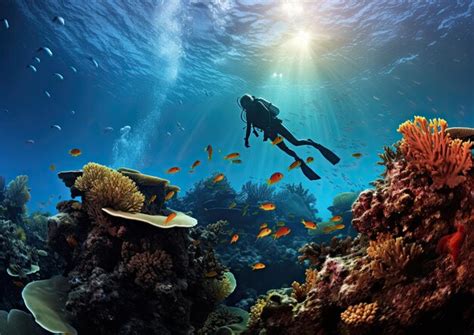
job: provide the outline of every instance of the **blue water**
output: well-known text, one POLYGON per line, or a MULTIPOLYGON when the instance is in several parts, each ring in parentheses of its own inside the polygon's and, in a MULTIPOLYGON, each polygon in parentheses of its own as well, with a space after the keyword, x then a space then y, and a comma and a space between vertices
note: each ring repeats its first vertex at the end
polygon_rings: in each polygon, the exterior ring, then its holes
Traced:
POLYGON ((167 177, 185 190, 197 181, 216 172, 224 172, 235 189, 248 180, 265 181, 274 171, 284 172, 286 182, 301 182, 316 195, 319 212, 326 218, 334 195, 344 191, 364 189, 381 171, 376 162, 383 147, 400 139, 396 129, 400 123, 417 115, 445 118, 451 126, 474 126, 474 1, 324 1, 292 2, 284 7, 283 1, 183 1, 177 0, 155 1, 4 1, 0 3, 0 174, 10 180, 20 173, 29 175, 32 194, 29 209, 53 210, 58 196, 67 197, 67 190, 56 176, 57 171, 79 169, 89 160, 114 167, 127 166, 154 175, 167 177), (310 183, 299 170, 286 172, 293 160, 260 138, 252 137, 249 150, 243 147, 244 132, 236 99, 245 92, 264 97, 280 107, 284 124, 299 138, 312 138, 337 152, 343 158, 335 168, 315 151, 302 147, 297 150, 303 157, 314 156, 313 168, 323 178, 310 183), (230 164, 222 159, 225 154, 236 151, 242 154, 243 165, 230 164), (213 161, 207 162, 204 147, 212 143, 216 152, 213 161), (187 174, 188 167, 197 159, 204 161, 194 174, 187 174), (176 175, 166 176, 165 170, 178 165, 184 170, 176 175), (80 157, 70 157, 68 150, 79 147, 83 153, 80 157), (54 56, 35 51, 42 46, 50 47, 54 56), (63 27, 52 19, 59 15, 66 19, 63 27), (65 77, 62 81, 53 75, 57 71, 65 77), (362 153, 360 160, 351 156, 356 152, 362 153), (27 68, 28 64, 35 65, 37 73, 27 68), (302 30, 303 40, 294 39, 302 30), (130 132, 119 130, 130 125, 130 132), (112 127, 114 131, 104 132, 105 127, 112 127), (51 128, 56 123, 62 130, 51 128), (2 23, 8 19, 9 29, 2 23), (56 171, 48 169, 54 163, 56 171))

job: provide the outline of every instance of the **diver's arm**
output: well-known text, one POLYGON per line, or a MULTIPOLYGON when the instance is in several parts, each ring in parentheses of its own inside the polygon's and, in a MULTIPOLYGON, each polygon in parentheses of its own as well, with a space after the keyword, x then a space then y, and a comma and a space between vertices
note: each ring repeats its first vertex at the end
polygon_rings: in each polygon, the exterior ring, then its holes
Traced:
POLYGON ((247 119, 246 133, 244 141, 245 139, 245 147, 250 147, 249 144, 249 139, 251 131, 252 125, 250 121, 248 120, 247 119))

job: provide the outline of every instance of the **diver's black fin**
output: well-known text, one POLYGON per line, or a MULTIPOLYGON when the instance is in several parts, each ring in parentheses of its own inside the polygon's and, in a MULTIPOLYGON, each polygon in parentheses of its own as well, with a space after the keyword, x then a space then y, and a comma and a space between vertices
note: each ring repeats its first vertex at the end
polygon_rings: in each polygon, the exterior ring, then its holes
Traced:
POLYGON ((307 165, 304 163, 302 163, 301 166, 300 166, 303 173, 308 179, 312 181, 315 180, 321 179, 322 178, 307 165))
POLYGON ((310 140, 310 141, 314 143, 315 148, 319 150, 322 155, 331 163, 334 165, 336 165, 340 160, 340 158, 333 152, 327 148, 310 140))

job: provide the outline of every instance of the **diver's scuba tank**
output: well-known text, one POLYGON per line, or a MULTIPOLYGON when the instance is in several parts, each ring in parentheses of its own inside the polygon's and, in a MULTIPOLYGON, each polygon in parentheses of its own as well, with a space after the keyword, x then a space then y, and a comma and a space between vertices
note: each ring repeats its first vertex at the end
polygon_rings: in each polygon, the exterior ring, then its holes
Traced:
POLYGON ((280 112, 279 108, 263 98, 258 98, 254 96, 253 95, 254 100, 260 102, 269 110, 273 117, 276 117, 280 112))

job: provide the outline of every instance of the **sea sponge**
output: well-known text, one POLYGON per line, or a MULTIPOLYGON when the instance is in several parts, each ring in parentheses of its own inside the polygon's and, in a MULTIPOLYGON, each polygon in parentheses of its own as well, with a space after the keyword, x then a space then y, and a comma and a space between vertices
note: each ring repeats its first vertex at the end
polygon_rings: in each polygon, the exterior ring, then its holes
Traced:
POLYGON ((19 208, 23 209, 26 204, 31 198, 28 188, 28 176, 24 175, 20 175, 10 182, 7 187, 4 194, 6 204, 11 207, 19 208))
POLYGON ((378 308, 377 302, 372 303, 362 303, 355 305, 349 306, 345 311, 341 313, 341 318, 344 323, 351 326, 359 326, 368 325, 372 324, 375 320, 376 315, 378 308))
POLYGON ((46 330, 53 333, 63 333, 73 335, 77 334, 76 329, 70 325, 65 312, 65 305, 70 287, 67 278, 60 276, 55 276, 49 279, 30 282, 25 286, 22 292, 22 297, 27 308, 33 315, 37 323, 46 330))
POLYGON ((403 273, 409 263, 418 257, 423 251, 422 247, 415 243, 406 243, 402 237, 393 238, 390 234, 379 234, 375 241, 370 241, 367 250, 367 254, 372 259, 370 266, 373 274, 375 278, 394 278, 403 279, 403 273))
POLYGON ((144 201, 144 196, 138 190, 136 185, 131 179, 116 171, 101 165, 94 163, 89 163, 83 167, 83 175, 77 178, 73 186, 84 193, 85 197, 84 201, 87 212, 90 217, 98 221, 103 218, 102 208, 109 207, 116 210, 133 213, 138 212, 142 209, 144 201))
POLYGON ((452 189, 463 182, 466 178, 465 176, 472 166, 471 141, 464 142, 459 139, 452 139, 447 131, 447 122, 442 119, 433 119, 428 122, 424 117, 416 116, 414 121, 407 121, 399 126, 398 131, 403 134, 403 138, 400 149, 411 166, 418 170, 428 172, 432 179, 434 188, 438 189, 447 186, 452 189))

